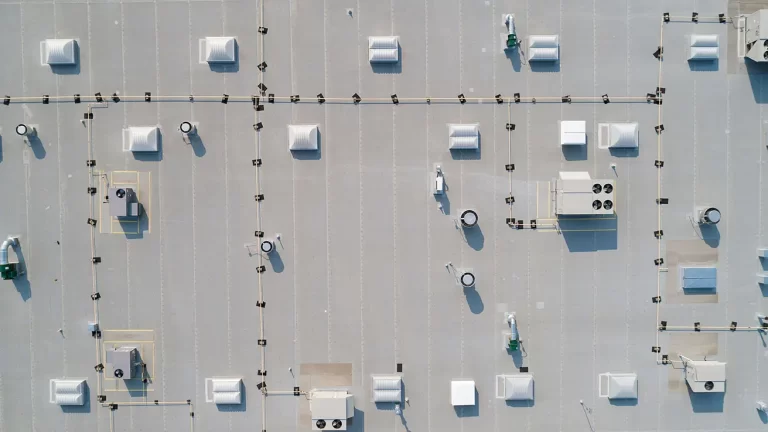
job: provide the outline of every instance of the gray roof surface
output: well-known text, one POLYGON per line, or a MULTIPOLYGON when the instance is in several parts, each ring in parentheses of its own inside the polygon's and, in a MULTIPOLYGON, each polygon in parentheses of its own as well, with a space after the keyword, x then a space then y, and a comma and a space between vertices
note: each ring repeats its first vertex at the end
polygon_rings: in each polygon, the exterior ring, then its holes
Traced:
POLYGON ((765 68, 749 67, 736 57, 736 25, 717 23, 717 15, 754 11, 761 1, 713 0, 409 0, 0 1, 0 95, 13 95, 10 105, 0 107, 0 237, 18 234, 27 275, 0 285, 0 431, 170 431, 309 430, 306 395, 292 396, 295 385, 306 393, 316 384, 346 386, 355 396, 354 431, 651 431, 758 431, 768 420, 755 410, 755 401, 768 397, 765 337, 749 329, 767 302, 754 274, 767 268, 755 250, 767 245, 768 174, 764 104, 768 99, 765 68), (588 171, 593 178, 616 179, 616 217, 598 221, 562 220, 556 230, 548 189, 560 171, 588 171), (515 13, 518 36, 560 34, 560 62, 530 66, 523 56, 502 52, 505 13, 515 13), (696 395, 687 389, 678 355, 727 361, 725 395, 696 395), (139 345, 150 379, 127 386, 94 370, 109 347, 139 345), (102 202, 107 181, 135 186, 146 214, 139 224, 110 221, 102 202), (371 374, 394 374, 400 362, 406 398, 401 417, 371 402, 371 374), (597 149, 597 123, 638 121, 641 143, 636 153, 597 149), (710 263, 718 267, 718 292, 693 296, 679 290, 679 264, 710 263), (495 375, 516 373, 527 366, 535 381, 535 401, 522 403, 495 400, 495 375), (54 70, 40 64, 39 42, 53 37, 78 39, 79 66, 54 70), (198 40, 207 36, 236 36, 239 62, 233 67, 198 63, 198 40), (598 398, 598 374, 637 372, 640 397, 631 403, 598 398), (49 403, 49 379, 87 377, 89 390, 85 407, 60 407, 49 403), (163 130, 160 153, 136 156, 122 151, 123 127, 155 125, 163 130), (206 403, 206 378, 243 377, 243 405, 230 407, 206 403), (706 65, 687 63, 687 34, 719 34, 720 61, 706 65), (368 64, 367 37, 399 35, 402 61, 396 66, 368 64), (480 152, 451 154, 447 148, 448 123, 479 123, 480 152), (291 154, 287 148, 287 124, 319 124, 320 152, 291 154), (587 152, 559 148, 558 120, 586 120, 587 152), (454 409, 450 403, 450 380, 459 378, 475 380, 478 405, 454 409), (505 311, 516 311, 524 352, 511 355, 501 348, 505 311), (714 230, 700 231, 689 219, 696 205, 717 206, 724 218, 714 230), (81 123, 95 92, 121 94, 121 102, 93 109, 94 121, 81 123), (256 229, 279 239, 276 255, 257 255, 256 229), (429 188, 435 163, 441 165, 449 189, 438 201, 429 188), (256 112, 250 102, 262 81, 279 99, 256 112), (477 287, 461 290, 446 264, 474 272, 477 287), (455 227, 460 209, 476 209, 479 226, 466 232, 455 227), (186 145, 176 128, 185 119, 197 123, 199 136, 186 145), (27 146, 13 129, 21 122, 36 126, 37 135, 27 146), (666 91, 661 108, 644 100, 661 82, 666 91), (96 310, 103 334, 97 341, 86 329, 96 310), (653 57, 663 28, 664 67, 653 57), (524 230, 507 226, 507 217, 525 220, 524 230), (113 411, 96 402, 100 393, 119 408, 113 411), (683 18, 661 25, 663 11, 683 18), (667 323, 673 331, 657 332, 660 319, 667 323), (689 21, 693 10, 703 17, 697 25, 689 21), (653 128, 661 122, 665 127, 660 140, 653 128), (513 92, 522 94, 522 104, 511 103, 513 92), (256 388, 264 379, 269 395, 256 388), (675 362, 662 366, 661 354, 675 362), (726 331, 733 320, 740 331, 726 331))

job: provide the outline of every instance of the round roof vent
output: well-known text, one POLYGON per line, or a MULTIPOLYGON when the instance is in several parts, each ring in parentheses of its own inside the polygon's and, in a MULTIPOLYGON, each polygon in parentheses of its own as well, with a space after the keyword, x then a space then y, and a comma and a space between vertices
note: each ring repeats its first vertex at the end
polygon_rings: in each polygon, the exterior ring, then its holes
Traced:
POLYGON ((613 191, 613 185, 609 183, 608 183, 603 186, 603 188, 604 192, 608 194, 612 193, 613 191))
POLYGON ((333 420, 332 425, 334 429, 338 429, 341 428, 342 424, 341 420, 337 419, 335 420, 333 420))
POLYGON ((613 202, 610 200, 606 200, 603 202, 603 206, 605 210, 611 210, 613 206, 613 202))
POLYGON ((714 383, 711 381, 706 381, 704 385, 704 388, 709 391, 713 389, 714 387, 714 383))
POLYGON ((474 227, 478 222, 478 217, 477 213, 473 210, 466 210, 461 213, 460 218, 461 222, 464 227, 474 227))
POLYGON ((474 286, 475 282, 475 276, 470 272, 465 272, 460 276, 460 280, 461 284, 465 287, 470 287, 474 286))
POLYGON ((121 188, 116 190, 115 194, 118 198, 122 198, 125 197, 126 193, 125 189, 124 189, 121 188))
POLYGON ((592 206, 594 210, 598 210, 602 208, 602 202, 599 200, 594 200, 592 204, 592 206))
POLYGON ((272 241, 268 240, 264 240, 263 242, 262 240, 260 247, 262 252, 267 253, 271 253, 274 249, 274 245, 272 241))
POLYGON ((704 222, 710 224, 716 224, 720 222, 721 218, 721 214, 719 210, 715 208, 709 208, 704 211, 703 216, 704 222))
POLYGON ((318 429, 324 429, 326 426, 326 421, 321 419, 316 421, 316 425, 318 429))
POLYGON ((594 184, 592 188, 593 193, 596 194, 600 193, 602 190, 602 186, 599 184, 594 184))
POLYGON ((21 136, 24 136, 28 134, 29 130, 28 126, 24 124, 20 124, 16 126, 16 133, 21 136))
POLYGON ((185 121, 181 123, 179 128, 182 133, 190 133, 193 131, 194 127, 190 122, 186 121, 185 121))
POLYGON ((122 378, 124 375, 124 373, 122 369, 115 369, 114 372, 114 376, 117 378, 122 378))

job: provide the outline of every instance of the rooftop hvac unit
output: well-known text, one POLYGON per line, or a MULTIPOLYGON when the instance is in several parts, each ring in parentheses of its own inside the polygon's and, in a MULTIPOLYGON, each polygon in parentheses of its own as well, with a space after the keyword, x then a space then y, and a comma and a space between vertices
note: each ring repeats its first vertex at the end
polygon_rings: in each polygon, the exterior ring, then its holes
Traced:
POLYGON ((134 378, 134 373, 138 360, 138 348, 131 346, 125 346, 123 347, 115 347, 106 351, 106 361, 109 366, 111 366, 111 374, 110 378, 114 378, 128 380, 134 378))
POLYGON ((77 379, 51 379, 49 383, 49 403, 65 406, 83 406, 85 401, 86 380, 81 378, 77 379))
POLYGON ((633 373, 605 373, 599 375, 598 390, 599 388, 599 397, 611 399, 637 399, 638 395, 638 385, 637 374, 633 373))
POLYGON ((348 420, 354 416, 354 396, 345 390, 321 390, 315 389, 310 392, 310 409, 312 425, 312 430, 346 430, 348 425, 348 420))
POLYGON ((479 150, 479 133, 478 124, 449 124, 449 150, 479 150))
POLYGON ((598 123, 598 148, 603 149, 617 149, 628 148, 626 149, 638 148, 639 144, 639 132, 638 123, 634 122, 628 122, 624 123, 598 123))
POLYGON ((46 65, 51 65, 55 66, 59 65, 74 65, 77 63, 76 52, 76 48, 77 42, 73 39, 48 39, 40 43, 41 57, 41 64, 46 65))
POLYGON ((156 126, 148 126, 144 127, 130 127, 124 130, 123 143, 123 151, 140 152, 154 152, 158 151, 158 145, 160 138, 160 129, 156 126))
POLYGON ((582 215, 609 215, 614 213, 614 194, 615 184, 613 179, 591 179, 587 172, 577 173, 560 172, 560 178, 555 181, 556 211, 557 216, 582 215))
POLYGON ((372 375, 372 402, 377 403, 400 403, 402 398, 402 378, 397 375, 372 375))
POLYGON ((744 41, 746 50, 746 57, 756 62, 768 62, 768 9, 761 9, 747 16, 745 23, 745 37, 744 41))
POLYGON ((319 149, 318 142, 318 125, 288 125, 288 131, 289 151, 316 151, 319 149))
POLYGON ((532 375, 524 374, 518 375, 496 375, 496 399, 513 400, 534 400, 534 383, 532 375))
POLYGON ((688 60, 717 60, 719 57, 719 38, 717 34, 709 34, 705 35, 693 34, 690 37, 690 43, 688 60))
POLYGON ((528 61, 555 61, 559 60, 559 35, 533 35, 528 37, 528 61))
POLYGON ((137 200, 137 196, 133 189, 127 187, 123 188, 115 187, 110 187, 108 190, 108 198, 110 213, 111 217, 121 218, 132 217, 134 218, 140 216, 140 207, 137 200))
POLYGON ((399 62, 399 36, 372 36, 368 38, 369 44, 369 61, 372 63, 395 63, 399 62))
POLYGON ((236 39, 233 37, 207 37, 199 41, 199 63, 219 64, 236 63, 236 39))
POLYGON ((701 360, 697 361, 692 360, 684 356, 680 355, 682 361, 685 369, 686 380, 692 392, 699 393, 721 393, 725 391, 725 383, 726 379, 725 368, 726 362, 701 360))
POLYGON ((233 378, 209 378, 205 380, 206 402, 210 403, 214 403, 218 405, 237 405, 242 403, 242 378, 237 377, 233 378))

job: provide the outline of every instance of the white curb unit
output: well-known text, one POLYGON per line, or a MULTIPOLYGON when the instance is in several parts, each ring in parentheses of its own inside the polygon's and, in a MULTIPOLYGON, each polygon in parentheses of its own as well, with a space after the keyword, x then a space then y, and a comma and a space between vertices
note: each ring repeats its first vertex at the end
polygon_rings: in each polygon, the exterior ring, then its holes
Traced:
POLYGON ((710 61, 719 59, 719 38, 717 34, 707 34, 705 35, 697 34, 690 35, 689 60, 706 60, 710 61))
POLYGON ((586 145, 587 141, 586 134, 586 121, 560 121, 560 146, 575 145, 586 145))
POLYGON ((513 400, 534 400, 534 391, 533 376, 531 375, 522 374, 518 375, 496 375, 496 399, 513 400))
POLYGON ((598 385, 599 393, 599 397, 613 399, 637 399, 638 395, 638 385, 637 374, 633 373, 605 373, 599 375, 599 381, 598 385))
POLYGON ((559 35, 533 35, 528 37, 528 61, 555 61, 559 60, 559 35))
POLYGON ((236 405, 242 403, 242 378, 209 378, 205 380, 206 396, 206 402, 212 402, 218 405, 236 405))
POLYGON ((85 398, 86 379, 51 379, 49 383, 50 390, 49 403, 65 406, 84 406, 85 398))
POLYGON ((123 151, 142 152, 154 152, 158 151, 158 145, 160 132, 158 126, 147 126, 145 127, 130 127, 124 130, 123 145, 123 151))
POLYGON ((210 64, 225 63, 235 63, 236 59, 236 41, 235 37, 207 37, 204 39, 199 39, 199 62, 202 63, 206 62, 210 64))
POLYGON ((318 150, 318 125, 288 125, 288 132, 289 150, 294 151, 314 151, 318 150))
POLYGON ((451 404, 454 406, 472 406, 476 405, 475 390, 475 382, 472 380, 455 380, 451 382, 451 404))
POLYGON ((369 61, 372 63, 396 63, 400 61, 399 52, 399 36, 372 36, 368 38, 369 44, 369 61))
POLYGON ((478 124, 449 124, 449 150, 475 150, 479 149, 479 135, 478 124))
POLYGON ((46 65, 74 65, 77 63, 76 54, 76 41, 73 39, 48 39, 40 43, 41 53, 41 64, 46 65))

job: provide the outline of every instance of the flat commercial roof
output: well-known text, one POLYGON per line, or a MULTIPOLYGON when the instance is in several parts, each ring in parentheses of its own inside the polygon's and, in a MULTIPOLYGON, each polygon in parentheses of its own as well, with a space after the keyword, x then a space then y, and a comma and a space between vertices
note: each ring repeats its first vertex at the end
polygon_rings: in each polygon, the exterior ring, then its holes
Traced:
POLYGON ((27 273, 0 285, 0 431, 245 430, 291 431, 312 429, 308 398, 313 387, 349 390, 355 397, 355 413, 347 430, 448 431, 555 430, 758 431, 768 420, 754 406, 768 397, 768 360, 755 315, 766 311, 765 289, 755 275, 768 269, 755 250, 768 246, 767 81, 766 68, 738 57, 743 36, 738 17, 765 6, 762 1, 523 0, 145 1, 0 1, 0 131, 0 240, 17 235, 20 245, 8 253, 27 273), (615 215, 597 218, 556 218, 552 193, 559 172, 588 172, 593 179, 615 179, 615 215), (679 356, 727 362, 725 394, 692 394, 687 388, 679 356), (636 123, 640 132, 637 149, 598 149, 598 123, 636 123), (611 372, 638 375, 638 399, 618 402, 599 397, 599 374, 611 372), (510 402, 495 398, 496 375, 532 374, 536 400, 510 402), (50 403, 50 379, 87 379, 86 405, 63 407, 50 403), (104 195, 114 186, 134 189, 143 214, 139 219, 112 219, 104 195), (372 403, 371 375, 402 375, 401 416, 390 405, 372 403), (115 378, 104 352, 120 346, 137 346, 141 364, 133 380, 115 378), (75 66, 41 65, 40 41, 73 38, 77 43, 75 66), (689 266, 717 267, 717 291, 683 292, 679 268, 689 266), (212 378, 243 378, 241 405, 214 405, 205 382, 212 378), (525 40, 529 35, 558 35, 559 61, 528 63, 525 40), (201 39, 235 37, 236 63, 201 63, 201 39), (158 152, 123 152, 125 128, 159 126, 158 152), (448 124, 478 124, 479 151, 448 151, 448 124), (399 63, 369 63, 369 36, 398 36, 399 63), (288 124, 318 125, 318 151, 288 151, 288 124), (691 34, 718 35, 718 61, 687 62, 691 34), (559 121, 585 121, 587 145, 560 147, 559 121), (475 381, 476 406, 452 407, 450 396, 451 380, 475 381), (507 352, 505 312, 515 312, 521 349, 507 352), (723 220, 715 226, 699 226, 695 214, 700 206, 719 208, 723 220), (508 51, 504 16, 513 12, 520 47, 508 51), (463 229, 456 217, 468 208, 478 213, 478 226, 463 229), (433 195, 437 164, 445 177, 445 195, 433 195), (456 276, 466 270, 475 276, 474 288, 461 288, 456 276), (185 138, 177 128, 186 120, 198 131, 185 138), (275 253, 260 253, 261 240, 274 241, 275 253), (23 138, 14 129, 25 123, 36 132, 23 138), (100 338, 90 334, 89 322, 99 323, 100 338))

